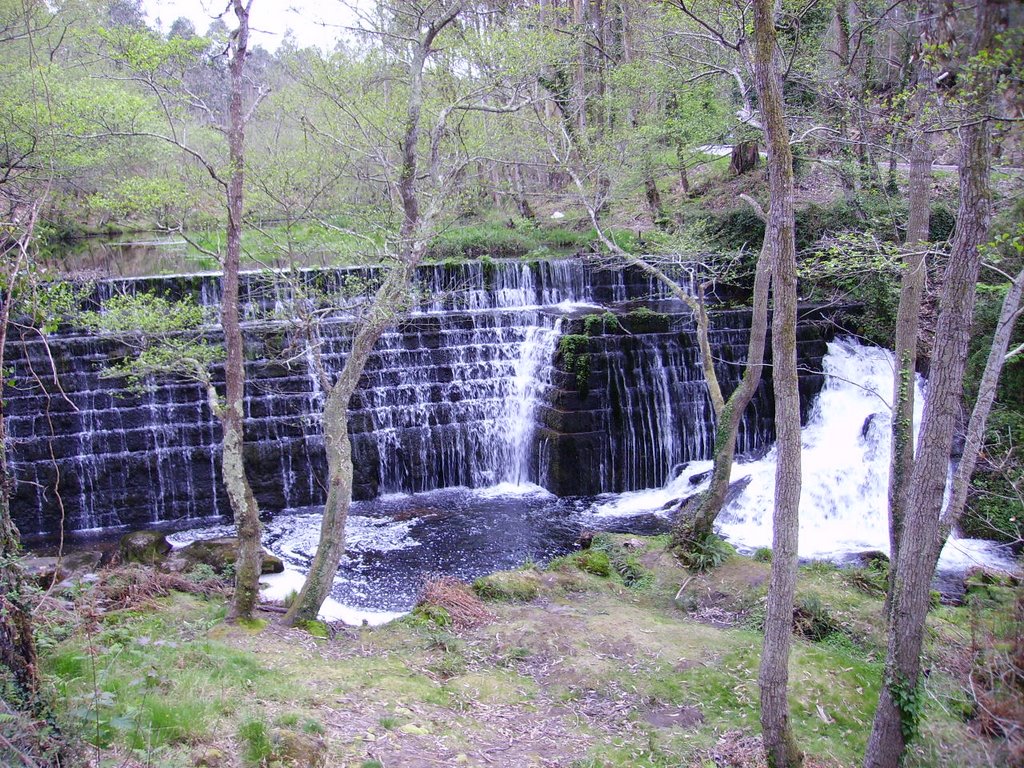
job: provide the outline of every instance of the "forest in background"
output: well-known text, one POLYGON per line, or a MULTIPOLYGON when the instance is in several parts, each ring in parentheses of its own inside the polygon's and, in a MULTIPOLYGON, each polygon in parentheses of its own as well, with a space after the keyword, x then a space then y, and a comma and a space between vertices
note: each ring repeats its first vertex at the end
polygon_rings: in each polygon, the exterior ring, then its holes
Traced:
MULTIPOLYGON (((752 79, 741 57, 711 32, 744 25, 743 9, 622 2, 479 3, 432 57, 423 103, 445 172, 424 191, 422 208, 433 209, 428 259, 535 258, 604 250, 590 214, 616 244, 633 254, 683 254, 674 260, 710 261, 723 298, 746 303, 764 224, 742 195, 766 202, 764 147, 752 79)), ((139 3, 5 4, 1 26, 4 220, 18 222, 33 208, 39 267, 79 280, 127 270, 132 274, 161 268, 148 250, 140 263, 119 267, 108 249, 95 258, 97 235, 117 242, 168 240, 176 269, 218 269, 225 245, 222 177, 227 169, 228 13, 200 34, 186 18, 176 20, 164 36, 148 28, 139 3)), ((803 300, 862 302, 866 308, 863 332, 871 340, 892 348, 899 283, 899 245, 907 238, 910 151, 918 131, 932 137, 928 235, 932 251, 924 315, 932 314, 956 214, 956 67, 950 67, 923 109, 921 71, 953 61, 968 29, 967 15, 943 14, 947 43, 925 43, 918 4, 813 3, 784 8, 779 33, 787 55, 784 93, 796 176, 796 234, 803 300)), ((379 263, 388 259, 401 223, 398 180, 407 83, 401 71, 408 18, 385 5, 360 10, 362 30, 343 30, 335 51, 299 47, 288 37, 273 54, 255 46, 246 64, 244 101, 248 104, 242 268, 379 263)), ((1019 125, 1020 8, 1012 3, 1010 23, 999 41, 1006 61, 996 104, 1010 120, 993 123, 995 212, 988 269, 981 272, 972 369, 978 377, 1007 280, 1019 268, 1024 146, 1019 125)), ((1013 541, 1021 538, 1019 446, 1024 369, 1018 356, 1004 370, 992 431, 993 449, 976 482, 969 533, 1013 541)))
MULTIPOLYGON (((369 263, 395 265, 378 291, 386 311, 352 342, 370 347, 397 314, 406 272, 426 259, 543 257, 568 252, 607 252, 628 262, 639 257, 677 278, 694 264, 735 303, 749 301, 760 244, 778 236, 772 217, 781 175, 768 173, 760 151, 772 142, 753 46, 760 4, 581 2, 566 3, 384 4, 359 9, 360 25, 329 52, 284 43, 275 53, 244 47, 228 13, 201 36, 183 19, 164 36, 147 28, 137 3, 4 3, 0 8, 2 165, 5 241, 6 314, 16 287, 21 305, 12 328, 50 327, 74 302, 72 293, 52 281, 66 252, 87 236, 154 232, 183 241, 197 268, 280 267, 369 263)), ((981 124, 991 133, 992 172, 983 181, 996 213, 980 249, 988 265, 971 293, 978 301, 963 395, 975 397, 1004 296, 1022 265, 1021 7, 1009 2, 983 51, 971 49, 975 19, 953 3, 849 3, 781 3, 773 23, 783 134, 794 176, 793 240, 801 300, 862 302, 866 337, 896 349, 903 261, 922 254, 920 366, 927 371, 958 232, 963 229, 965 136, 981 124)), ((1021 541, 1021 342, 1019 330, 1010 343, 963 527, 970 534, 1021 541)), ((361 371, 347 370, 325 387, 345 403, 361 371)), ((230 380, 224 410, 226 457, 233 408, 230 380)), ((81 281, 99 274, 79 261, 68 277, 81 281)))

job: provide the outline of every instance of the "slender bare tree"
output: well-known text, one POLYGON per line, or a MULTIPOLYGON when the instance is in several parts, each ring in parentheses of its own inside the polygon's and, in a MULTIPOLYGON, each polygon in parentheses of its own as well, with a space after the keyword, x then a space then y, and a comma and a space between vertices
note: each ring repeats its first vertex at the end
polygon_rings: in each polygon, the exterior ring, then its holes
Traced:
MULTIPOLYGON (((901 761, 908 742, 915 732, 921 705, 920 661, 932 578, 943 543, 959 512, 950 504, 942 514, 954 436, 957 429, 982 247, 987 240, 991 215, 991 130, 990 99, 996 74, 988 64, 1008 7, 999 0, 983 0, 977 8, 977 20, 970 48, 969 89, 977 112, 959 127, 960 148, 959 155, 960 201, 956 226, 939 301, 939 312, 930 366, 929 395, 925 407, 905 507, 893 583, 884 680, 864 761, 869 768, 895 768, 901 761)), ((971 446, 975 458, 1009 337, 1007 329, 1002 353, 995 349, 983 381, 988 395, 976 403, 971 446)), ((965 453, 957 484, 965 486, 974 461, 965 453)), ((1014 318, 1018 308, 1012 304, 1017 287, 1008 294, 1009 305, 1004 305, 1003 318, 1014 318)), ((965 491, 957 495, 961 511, 965 491)), ((997 347, 1003 336, 997 333, 997 347)))
POLYGON ((801 464, 800 407, 796 352, 797 294, 793 165, 782 91, 783 63, 778 44, 775 20, 775 4, 767 0, 753 0, 754 36, 748 52, 758 96, 767 149, 769 202, 764 246, 772 256, 774 300, 772 322, 773 372, 777 450, 775 501, 773 516, 773 552, 759 678, 763 741, 770 767, 783 768, 802 765, 803 757, 793 733, 788 700, 788 664, 797 569, 801 464))
MULTIPOLYGON (((426 176, 434 190, 450 188, 457 170, 447 164, 442 149, 450 110, 442 110, 430 132, 427 168, 420 168, 421 135, 428 62, 440 34, 455 22, 464 7, 464 2, 411 4, 403 11, 415 15, 408 68, 408 92, 401 143, 397 190, 403 214, 393 261, 385 266, 386 274, 357 328, 341 371, 333 380, 322 363, 316 365, 326 397, 323 418, 324 440, 328 463, 327 495, 317 550, 302 589, 282 620, 291 625, 315 619, 331 590, 344 548, 344 532, 352 497, 353 471, 351 442, 348 429, 349 403, 369 358, 379 338, 409 306, 414 271, 425 255, 444 196, 432 197, 423 210, 421 174, 426 176)), ((315 359, 320 357, 319 345, 310 346, 315 359)))

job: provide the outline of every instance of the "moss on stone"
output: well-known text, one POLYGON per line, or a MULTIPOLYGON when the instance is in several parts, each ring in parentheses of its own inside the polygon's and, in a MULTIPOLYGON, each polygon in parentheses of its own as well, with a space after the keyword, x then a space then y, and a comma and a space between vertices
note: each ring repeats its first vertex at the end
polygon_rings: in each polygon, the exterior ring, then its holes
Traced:
POLYGON ((670 325, 670 317, 666 314, 657 312, 645 307, 641 307, 627 313, 624 317, 625 324, 632 333, 653 333, 668 332, 670 325))
POLYGON ((589 391, 589 381, 591 369, 590 350, 590 341, 588 336, 584 334, 568 334, 562 336, 559 341, 559 350, 564 368, 575 376, 578 394, 581 399, 585 399, 589 391))
POLYGON ((118 550, 119 558, 122 563, 138 563, 150 565, 162 561, 171 550, 171 546, 163 532, 150 530, 142 530, 126 534, 119 539, 118 550))

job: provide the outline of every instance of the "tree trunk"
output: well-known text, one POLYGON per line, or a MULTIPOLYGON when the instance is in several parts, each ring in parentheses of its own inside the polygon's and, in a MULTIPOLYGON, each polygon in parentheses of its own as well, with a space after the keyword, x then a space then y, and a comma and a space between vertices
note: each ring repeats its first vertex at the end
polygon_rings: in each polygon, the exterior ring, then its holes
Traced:
POLYGON ((764 246, 773 254, 773 304, 772 335, 777 445, 775 505, 773 517, 773 555, 765 621, 765 634, 759 674, 763 742, 769 765, 778 768, 801 765, 803 758, 792 730, 788 700, 788 662, 796 581, 801 473, 800 409, 796 353, 797 287, 794 229, 795 223, 792 159, 782 93, 782 69, 773 14, 773 3, 768 0, 754 0, 753 72, 761 109, 768 155, 769 207, 764 246))
POLYGON ((249 30, 249 3, 244 5, 241 0, 232 0, 238 24, 233 40, 230 63, 231 85, 228 132, 230 171, 227 188, 228 216, 226 254, 224 265, 221 316, 225 340, 225 401, 221 418, 223 433, 222 460, 224 482, 238 533, 238 551, 235 566, 235 588, 229 615, 230 619, 250 619, 260 592, 258 585, 262 564, 261 530, 258 507, 247 477, 244 464, 243 404, 245 383, 244 344, 239 315, 239 280, 243 210, 245 119, 243 111, 244 76, 249 30))
MULTIPOLYGON (((708 490, 701 494, 692 510, 684 509, 672 531, 672 547, 687 549, 701 545, 713 532, 713 525, 724 504, 729 485, 739 427, 745 410, 760 384, 767 331, 767 308, 772 269, 772 253, 766 238, 756 266, 750 331, 746 366, 740 383, 723 405, 716 409, 716 420, 713 469, 708 490)), ((699 336, 704 343, 707 339, 707 326, 699 336)), ((707 354, 710 358, 709 344, 707 354)))
POLYGON ((328 465, 328 495, 325 505, 318 548, 301 591, 281 621, 293 626, 301 622, 315 620, 324 601, 329 595, 344 549, 344 531, 351 502, 353 469, 350 437, 348 431, 348 406, 366 364, 379 338, 394 321, 408 293, 414 269, 410 267, 398 266, 392 268, 374 297, 370 319, 358 331, 336 382, 328 391, 323 417, 324 441, 328 465))
POLYGON ((655 178, 651 172, 647 170, 644 180, 645 198, 650 216, 654 224, 660 226, 664 225, 665 214, 660 193, 657 186, 655 178))
POLYGON ((529 202, 525 189, 525 184, 520 163, 514 163, 509 164, 509 173, 512 184, 517 209, 520 215, 525 219, 531 222, 536 220, 536 216, 529 202))
POLYGON ((732 150, 729 171, 732 174, 738 176, 749 172, 753 170, 757 167, 759 160, 759 147, 757 141, 751 140, 749 141, 743 141, 735 144, 732 150))
MULTIPOLYGON (((0 375, 0 690, 9 690, 12 705, 24 711, 36 712, 39 704, 37 696, 39 682, 31 612, 26 602, 22 572, 15 561, 20 552, 20 535, 10 515, 10 503, 13 482, 7 460, 6 426, 3 393, 6 377, 0 375)), ((26 231, 0 252, 5 265, 3 271, 3 294, 0 298, 0 371, 4 370, 5 350, 15 286, 26 264, 28 241, 34 229, 36 212, 33 207, 26 231)))
MULTIPOLYGON (((916 732, 920 700, 920 659, 931 581, 943 542, 940 520, 953 440, 957 426, 980 261, 979 247, 987 240, 991 214, 990 167, 990 125, 986 119, 966 123, 960 130, 962 144, 959 157, 960 201, 956 229, 943 284, 932 359, 929 388, 906 506, 893 593, 884 680, 864 761, 869 768, 897 768, 909 741, 916 732)), ((979 7, 973 54, 990 48, 999 20, 998 3, 988 0, 979 7)), ((976 92, 987 94, 983 87, 976 92)))
MULTIPOLYGON (((344 549, 344 532, 352 497, 352 459, 348 423, 349 402, 376 343, 407 305, 416 268, 424 257, 429 239, 429 222, 436 213, 436 201, 430 201, 426 215, 421 211, 418 175, 424 69, 437 35, 457 18, 464 3, 454 3, 424 29, 416 45, 409 72, 410 84, 404 135, 401 143, 402 157, 397 183, 403 214, 399 235, 399 251, 396 265, 392 266, 369 306, 367 315, 357 331, 343 368, 335 383, 329 387, 324 412, 324 439, 328 462, 328 491, 317 552, 299 595, 281 621, 291 625, 315 619, 332 586, 344 549)), ((444 123, 438 123, 431 138, 429 175, 437 182, 441 153, 438 144, 445 131, 444 123)), ((327 378, 321 364, 321 378, 327 378)))
POLYGON ((951 530, 959 521, 964 510, 970 485, 970 481, 983 446, 986 421, 997 393, 999 376, 1007 358, 1007 352, 1013 333, 1015 324, 1021 315, 1021 303, 1024 296, 1024 269, 1022 269, 1012 282, 1004 299, 985 368, 980 383, 968 427, 963 451, 952 480, 952 490, 949 503, 943 515, 940 535, 944 541, 951 530))
POLYGON ((895 360, 891 439, 891 452, 888 494, 890 537, 890 557, 889 592, 886 599, 886 616, 897 570, 893 564, 897 563, 909 487, 914 461, 913 431, 915 378, 920 312, 925 287, 926 267, 925 253, 929 237, 932 150, 929 135, 920 130, 913 140, 910 165, 909 210, 905 257, 901 282, 901 290, 895 334, 895 360))

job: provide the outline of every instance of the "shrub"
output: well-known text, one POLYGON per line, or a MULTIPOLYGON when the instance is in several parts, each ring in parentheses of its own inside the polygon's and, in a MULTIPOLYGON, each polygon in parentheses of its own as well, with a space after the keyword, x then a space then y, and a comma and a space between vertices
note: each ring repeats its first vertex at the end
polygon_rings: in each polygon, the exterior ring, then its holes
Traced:
POLYGON ((842 634, 841 627, 817 595, 812 594, 799 597, 794 607, 793 620, 793 630, 796 635, 815 642, 824 640, 834 633, 842 634))
POLYGON ((602 577, 607 577, 611 575, 612 571, 611 561, 607 552, 592 548, 578 553, 574 558, 577 568, 585 572, 602 577))
POLYGON ((711 570, 719 566, 731 557, 736 554, 735 548, 719 537, 713 534, 687 538, 685 542, 677 542, 674 550, 681 563, 689 570, 697 573, 711 570))

